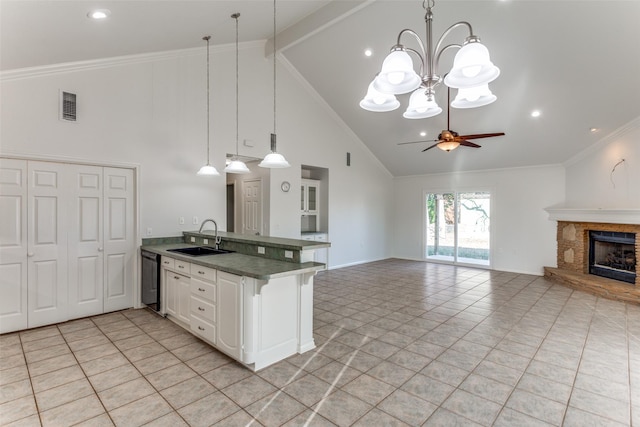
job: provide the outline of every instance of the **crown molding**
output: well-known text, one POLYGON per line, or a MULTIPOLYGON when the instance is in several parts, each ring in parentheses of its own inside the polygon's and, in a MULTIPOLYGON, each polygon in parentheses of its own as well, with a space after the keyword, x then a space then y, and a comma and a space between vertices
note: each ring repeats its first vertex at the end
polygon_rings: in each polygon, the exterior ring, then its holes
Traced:
MULTIPOLYGON (((123 66, 135 64, 155 62, 164 60, 201 55, 203 51, 203 47, 191 48, 158 52, 114 57, 83 61, 71 62, 41 66, 24 68, 4 71, 0 72, 0 81, 8 81, 49 76, 53 75, 123 66)), ((226 44, 210 46, 210 52, 214 54, 235 50, 235 43, 231 44, 226 44)), ((262 40, 240 43, 238 48, 246 49, 263 46, 265 42, 262 40)))

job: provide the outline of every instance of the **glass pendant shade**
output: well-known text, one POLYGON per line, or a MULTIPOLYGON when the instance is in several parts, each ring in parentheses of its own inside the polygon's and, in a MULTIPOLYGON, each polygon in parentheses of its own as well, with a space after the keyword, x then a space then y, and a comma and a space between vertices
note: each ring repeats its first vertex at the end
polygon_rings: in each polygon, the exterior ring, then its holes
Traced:
POLYGON ((479 42, 471 42, 464 45, 457 53, 455 57, 453 67, 444 80, 446 85, 453 88, 467 88, 482 85, 490 82, 496 79, 500 75, 500 70, 490 60, 488 49, 479 42))
POLYGON ((360 107, 366 110, 374 112, 386 112, 396 110, 400 105, 400 103, 393 94, 385 94, 378 91, 373 87, 373 81, 369 86, 366 96, 360 101, 360 107))
POLYGON ((385 58, 380 72, 373 82, 373 88, 379 92, 391 94, 402 94, 410 92, 419 87, 421 83, 421 77, 413 70, 413 63, 408 53, 402 50, 394 50, 385 58))
POLYGON ((224 170, 226 173, 243 174, 247 174, 251 172, 244 162, 241 161, 236 159, 237 160, 231 160, 231 162, 226 166, 224 170))
POLYGON ((276 152, 276 135, 271 133, 271 151, 261 162, 258 166, 265 168, 287 168, 291 166, 284 157, 284 156, 276 152))
POLYGON ((202 166, 197 173, 197 175, 204 176, 219 176, 219 172, 217 171, 215 167, 214 167, 209 164, 205 164, 207 165, 202 166))
POLYGON ((454 100, 451 104, 452 107, 457 108, 473 108, 487 105, 495 101, 498 98, 489 90, 488 84, 478 86, 469 88, 460 88, 454 100))
POLYGON ((439 107, 433 98, 433 95, 427 95, 425 88, 422 87, 412 93, 410 97, 409 104, 406 110, 403 114, 403 117, 409 119, 419 119, 432 117, 442 113, 442 108, 439 107))
POLYGON ((448 152, 458 147, 460 144, 459 142, 451 141, 445 141, 437 144, 437 147, 442 150, 448 152))

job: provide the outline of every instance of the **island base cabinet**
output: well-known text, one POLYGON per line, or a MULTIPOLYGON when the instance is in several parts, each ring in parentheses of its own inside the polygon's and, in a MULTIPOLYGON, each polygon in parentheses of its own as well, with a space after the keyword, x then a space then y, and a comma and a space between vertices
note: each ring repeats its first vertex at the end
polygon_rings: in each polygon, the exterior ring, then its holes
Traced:
POLYGON ((220 271, 218 273, 217 288, 218 292, 217 296, 218 300, 217 316, 218 330, 216 347, 237 360, 241 359, 242 341, 241 302, 242 294, 242 278, 243 277, 220 271))
POLYGON ((305 285, 302 275, 295 275, 273 279, 267 282, 254 279, 247 279, 245 284, 243 305, 244 333, 244 340, 243 363, 253 364, 253 369, 257 371, 294 354, 315 348, 311 330, 302 332, 301 328, 313 328, 310 322, 300 322, 301 308, 313 305, 302 302, 301 297, 312 297, 312 278, 310 277, 305 285), (307 337, 310 342, 300 343, 300 337, 307 337), (306 291, 303 287, 309 287, 310 293, 306 291))

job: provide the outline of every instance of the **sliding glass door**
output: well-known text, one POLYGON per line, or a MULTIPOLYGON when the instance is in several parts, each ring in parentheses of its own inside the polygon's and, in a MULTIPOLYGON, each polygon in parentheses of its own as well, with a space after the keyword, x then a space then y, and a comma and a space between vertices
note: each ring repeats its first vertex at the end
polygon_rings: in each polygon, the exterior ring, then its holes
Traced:
POLYGON ((447 193, 426 193, 426 251, 425 255, 427 259, 466 264, 490 265, 490 210, 491 196, 490 192, 451 192, 447 193))

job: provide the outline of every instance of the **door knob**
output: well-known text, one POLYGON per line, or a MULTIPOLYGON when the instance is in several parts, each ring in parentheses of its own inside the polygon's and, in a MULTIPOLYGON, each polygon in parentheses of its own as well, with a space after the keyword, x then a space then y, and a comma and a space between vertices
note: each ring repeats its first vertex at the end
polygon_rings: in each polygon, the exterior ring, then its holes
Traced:
POLYGON ((100 246, 98 249, 99 252, 102 252, 103 250, 102 246, 101 248, 100 246))
POLYGON ((29 257, 33 257, 34 255, 34 253, 32 252, 28 252, 27 255, 29 257))

